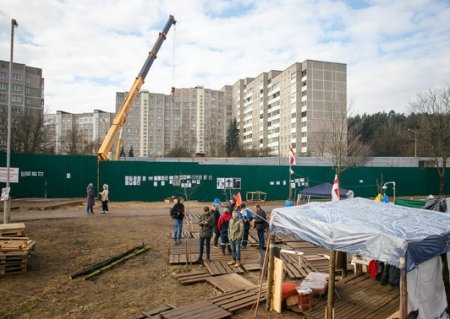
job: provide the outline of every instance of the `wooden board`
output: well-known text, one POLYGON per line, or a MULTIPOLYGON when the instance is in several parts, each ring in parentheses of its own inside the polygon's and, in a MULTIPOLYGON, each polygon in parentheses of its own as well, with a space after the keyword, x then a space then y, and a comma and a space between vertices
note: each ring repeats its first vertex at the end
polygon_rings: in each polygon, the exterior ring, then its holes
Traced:
POLYGON ((186 285, 195 283, 199 282, 203 282, 207 280, 211 276, 208 272, 204 271, 190 271, 192 272, 172 274, 174 278, 175 277, 181 284, 186 285))
MULTIPOLYGON (((369 278, 366 274, 350 276, 340 281, 336 282, 336 289, 341 297, 335 299, 335 314, 336 318, 369 319, 385 319, 399 308, 399 289, 389 286, 391 285, 381 286, 380 282, 369 278)), ((324 298, 320 300, 313 299, 314 306, 313 310, 309 310, 305 312, 309 319, 323 319, 327 300, 324 298)))
POLYGON ((9 236, 24 236, 25 234, 25 224, 23 223, 12 223, 8 224, 0 224, 0 237, 9 236))
POLYGON ((277 313, 281 313, 282 309, 282 292, 283 270, 283 261, 280 259, 275 257, 274 260, 274 266, 272 292, 272 296, 273 296, 272 300, 271 309, 275 310, 277 313))
POLYGON ((208 301, 205 301, 200 303, 189 305, 177 308, 160 314, 161 318, 170 319, 202 319, 206 318, 211 319, 217 319, 229 317, 232 313, 208 301))
POLYGON ((234 291, 231 291, 215 297, 209 298, 208 300, 221 307, 231 312, 251 306, 255 305, 259 297, 260 302, 265 300, 267 295, 267 284, 263 284, 261 288, 259 286, 254 286, 253 288, 234 291))
MULTIPOLYGON (((214 260, 209 261, 211 262, 204 261, 204 265, 205 265, 208 271, 212 276, 216 276, 220 275, 238 273, 242 273, 244 272, 242 268, 240 267, 236 267, 233 265, 229 265, 228 266, 227 261, 223 260, 216 261, 214 260)), ((228 261, 230 260, 229 258, 228 261)))
POLYGON ((207 281, 218 289, 224 292, 228 292, 238 290, 255 287, 255 285, 241 276, 237 274, 228 274, 224 275, 218 276, 208 278, 207 281))
POLYGON ((164 305, 164 306, 151 310, 143 312, 139 315, 134 318, 136 319, 140 319, 157 318, 161 318, 160 314, 161 314, 170 310, 176 309, 174 306, 170 305, 164 305))
POLYGON ((8 237, 8 239, 4 239, 0 236, 0 251, 5 252, 21 250, 26 250, 30 248, 33 243, 33 241, 29 239, 16 239, 13 237, 8 237))

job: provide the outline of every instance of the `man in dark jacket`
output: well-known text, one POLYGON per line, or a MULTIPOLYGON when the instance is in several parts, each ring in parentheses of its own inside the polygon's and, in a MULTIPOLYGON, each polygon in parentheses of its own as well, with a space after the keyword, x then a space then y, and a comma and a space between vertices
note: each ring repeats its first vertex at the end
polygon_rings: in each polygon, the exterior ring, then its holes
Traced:
POLYGON ((211 213, 213 215, 214 219, 214 226, 213 230, 214 236, 214 246, 217 247, 218 247, 218 240, 220 236, 220 232, 218 227, 218 223, 220 216, 220 214, 219 205, 214 203, 211 213))
POLYGON ((206 244, 206 256, 208 263, 210 260, 210 241, 213 234, 214 220, 214 216, 210 212, 209 207, 204 207, 203 213, 199 218, 200 233, 199 236, 200 249, 199 256, 196 262, 202 262, 204 245, 206 244))
POLYGON ((258 236, 259 243, 258 250, 263 251, 266 249, 265 246, 265 231, 268 226, 267 217, 265 211, 257 204, 256 206, 255 204, 255 209, 256 215, 254 221, 258 236))
POLYGON ((174 223, 174 237, 173 237, 175 244, 176 245, 181 243, 182 231, 183 222, 184 216, 184 208, 183 199, 177 199, 177 203, 174 205, 170 211, 171 218, 173 219, 174 223))

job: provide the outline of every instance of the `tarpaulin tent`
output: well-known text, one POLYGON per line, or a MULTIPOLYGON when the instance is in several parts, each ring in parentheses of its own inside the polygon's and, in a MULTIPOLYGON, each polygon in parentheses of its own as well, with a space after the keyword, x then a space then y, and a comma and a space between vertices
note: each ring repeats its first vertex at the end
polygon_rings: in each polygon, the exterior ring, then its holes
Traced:
MULTIPOLYGON (((300 191, 298 194, 302 196, 313 197, 327 198, 331 198, 331 193, 333 185, 329 183, 323 183, 325 184, 320 184, 315 186, 306 188, 300 191)), ((349 198, 353 197, 353 191, 349 190, 339 187, 340 198, 342 199, 349 198)))
POLYGON ((316 202, 294 207, 277 208, 272 211, 270 225, 273 232, 285 233, 295 238, 302 239, 323 247, 333 250, 362 255, 372 259, 376 259, 401 268, 405 267, 403 260, 406 261, 406 271, 411 271, 418 265, 432 258, 448 252, 450 248, 450 215, 422 209, 416 209, 383 203, 361 198, 354 198, 335 202, 316 202))

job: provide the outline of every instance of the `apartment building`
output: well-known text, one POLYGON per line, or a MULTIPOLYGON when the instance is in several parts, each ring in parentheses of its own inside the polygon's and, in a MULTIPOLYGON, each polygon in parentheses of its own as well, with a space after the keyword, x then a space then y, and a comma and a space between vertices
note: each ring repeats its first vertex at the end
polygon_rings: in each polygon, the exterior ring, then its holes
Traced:
MULTIPOLYGON (((20 125, 22 116, 42 115, 44 107, 44 79, 42 76, 42 69, 28 66, 18 63, 13 63, 11 82, 11 111, 12 127, 16 124, 20 125)), ((0 150, 6 150, 7 138, 7 114, 9 87, 9 62, 0 60, 0 150)))
MULTIPOLYGON (((173 148, 182 147, 192 153, 205 153, 212 156, 219 155, 225 142, 228 125, 232 118, 231 102, 232 86, 225 86, 220 90, 207 89, 201 86, 193 88, 184 88, 176 89, 169 95, 141 91, 137 96, 134 104, 127 117, 123 130, 122 138, 125 152, 132 148, 136 157, 143 157, 166 156, 173 148)), ((116 92, 116 111, 118 111, 126 96, 126 92, 116 92)))
POLYGON ((272 155, 288 156, 289 146, 293 146, 296 151, 297 155, 323 155, 323 142, 337 121, 346 126, 347 97, 346 92, 346 65, 341 63, 307 60, 301 63, 295 63, 283 71, 274 70, 262 73, 256 77, 238 80, 233 86, 233 115, 237 120, 243 144, 246 149, 254 149, 269 148, 272 155))
POLYGON ((91 113, 75 114, 58 110, 56 114, 49 114, 44 116, 44 124, 49 137, 49 141, 55 143, 55 152, 58 154, 72 154, 77 153, 92 154, 96 154, 110 126, 114 119, 115 114, 99 110, 95 110, 91 113))

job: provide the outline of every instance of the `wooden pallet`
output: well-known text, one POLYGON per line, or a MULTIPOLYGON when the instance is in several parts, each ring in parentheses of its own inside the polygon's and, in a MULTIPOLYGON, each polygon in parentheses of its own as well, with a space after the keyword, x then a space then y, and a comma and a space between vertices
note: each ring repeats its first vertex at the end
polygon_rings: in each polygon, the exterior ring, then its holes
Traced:
POLYGON ((161 318, 161 314, 170 310, 176 309, 177 308, 171 305, 164 305, 164 306, 151 310, 143 312, 139 315, 134 318, 137 319, 148 319, 150 318, 159 319, 161 318))
POLYGON ((261 265, 257 262, 247 262, 241 266, 248 272, 253 271, 260 271, 261 269, 261 265))
POLYGON ((0 265, 0 276, 4 276, 6 275, 13 274, 22 273, 27 271, 27 265, 26 263, 24 264, 6 265, 0 265))
POLYGON ((0 237, 11 236, 17 237, 21 237, 25 236, 25 224, 23 223, 11 223, 9 224, 0 224, 0 237))
MULTIPOLYGON (((226 263, 228 262, 223 260, 219 261, 217 261, 213 260, 209 262, 205 261, 204 264, 206 267, 208 271, 212 276, 216 276, 220 275, 238 273, 242 273, 244 272, 242 268, 240 267, 234 267, 232 264, 231 266, 226 263)), ((230 260, 229 258, 228 261, 230 260)))
MULTIPOLYGON (((399 308, 399 289, 391 287, 390 285, 382 286, 379 282, 369 278, 366 274, 350 276, 336 283, 336 288, 340 296, 335 301, 335 314, 336 318, 369 319, 385 319, 399 308)), ((327 301, 325 297, 324 299, 313 301, 313 309, 305 312, 309 319, 323 319, 327 301)))
POLYGON ((260 302, 265 300, 267 296, 267 284, 263 284, 261 288, 257 286, 252 287, 254 288, 232 291, 228 292, 215 297, 210 298, 207 300, 231 312, 251 306, 255 305, 259 299, 260 302))
POLYGON ((290 254, 282 253, 281 258, 284 262, 287 275, 292 279, 300 279, 304 278, 311 272, 318 272, 317 268, 310 263, 301 256, 297 256, 290 254))
POLYGON ((218 289, 223 292, 227 292, 246 289, 255 287, 255 285, 241 276, 237 274, 227 274, 225 275, 217 276, 208 278, 207 281, 212 285, 218 289))
POLYGON ((27 237, 0 237, 0 251, 5 252, 15 251, 20 250, 26 250, 30 248, 33 243, 34 242, 27 237))
POLYGON ((179 308, 167 311, 160 314, 161 318, 170 319, 204 319, 206 318, 211 319, 215 319, 226 318, 232 315, 232 313, 208 301, 205 301, 200 303, 184 306, 179 308))
POLYGON ((177 279, 182 285, 187 285, 199 282, 203 282, 212 276, 208 272, 204 271, 190 271, 192 272, 172 274, 174 275, 172 276, 177 279))

